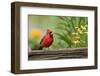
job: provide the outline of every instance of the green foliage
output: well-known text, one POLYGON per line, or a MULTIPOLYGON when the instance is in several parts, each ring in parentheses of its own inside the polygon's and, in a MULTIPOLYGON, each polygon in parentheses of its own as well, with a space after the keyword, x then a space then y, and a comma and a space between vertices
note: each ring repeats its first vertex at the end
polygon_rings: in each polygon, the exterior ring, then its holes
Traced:
POLYGON ((32 50, 34 47, 35 49, 35 47, 38 42, 36 39, 29 38, 28 43, 30 48, 31 46, 32 50))
POLYGON ((60 47, 64 47, 62 46, 67 45, 63 48, 72 48, 83 47, 87 47, 88 45, 88 37, 87 33, 88 29, 87 27, 88 23, 87 17, 70 17, 72 16, 68 17, 62 16, 64 17, 59 16, 58 18, 60 19, 59 25, 55 27, 57 28, 54 28, 58 30, 55 32, 55 35, 57 35, 59 40, 58 40, 59 42, 58 41, 58 45, 59 43, 64 41, 63 45, 60 45, 60 47))

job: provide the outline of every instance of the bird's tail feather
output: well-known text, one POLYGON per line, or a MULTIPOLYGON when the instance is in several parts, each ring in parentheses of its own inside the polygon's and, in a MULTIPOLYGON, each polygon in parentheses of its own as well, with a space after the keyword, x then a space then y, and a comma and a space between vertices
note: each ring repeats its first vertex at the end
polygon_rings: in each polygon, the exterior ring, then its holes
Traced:
POLYGON ((40 45, 39 50, 42 50, 44 48, 41 46, 40 45))

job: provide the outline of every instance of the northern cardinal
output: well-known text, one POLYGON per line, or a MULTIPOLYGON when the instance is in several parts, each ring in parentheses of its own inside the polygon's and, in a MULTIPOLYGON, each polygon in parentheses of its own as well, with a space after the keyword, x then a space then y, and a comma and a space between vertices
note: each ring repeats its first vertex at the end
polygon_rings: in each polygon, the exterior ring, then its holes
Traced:
POLYGON ((40 49, 39 47, 40 50, 44 48, 49 48, 50 45, 52 45, 54 38, 53 40, 53 35, 51 30, 49 29, 47 29, 47 31, 44 37, 41 39, 40 44, 40 49))

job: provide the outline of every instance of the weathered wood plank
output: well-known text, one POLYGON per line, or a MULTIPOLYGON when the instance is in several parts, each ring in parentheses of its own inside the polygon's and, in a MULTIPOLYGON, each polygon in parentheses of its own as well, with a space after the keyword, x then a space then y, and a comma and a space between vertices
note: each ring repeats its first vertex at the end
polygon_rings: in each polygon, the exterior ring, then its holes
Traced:
POLYGON ((87 58, 88 51, 87 50, 89 49, 85 48, 67 48, 69 49, 65 49, 53 50, 35 50, 29 53, 28 56, 29 60, 49 60, 62 59, 76 58, 87 58))

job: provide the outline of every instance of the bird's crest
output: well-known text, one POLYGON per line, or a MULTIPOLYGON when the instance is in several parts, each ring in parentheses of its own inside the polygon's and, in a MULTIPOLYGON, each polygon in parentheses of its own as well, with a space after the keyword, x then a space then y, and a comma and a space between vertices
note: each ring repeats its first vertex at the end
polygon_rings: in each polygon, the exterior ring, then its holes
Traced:
POLYGON ((47 29, 47 33, 52 33, 52 30, 51 29, 47 29))

